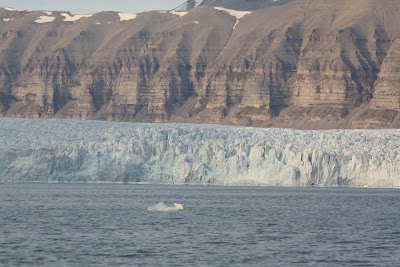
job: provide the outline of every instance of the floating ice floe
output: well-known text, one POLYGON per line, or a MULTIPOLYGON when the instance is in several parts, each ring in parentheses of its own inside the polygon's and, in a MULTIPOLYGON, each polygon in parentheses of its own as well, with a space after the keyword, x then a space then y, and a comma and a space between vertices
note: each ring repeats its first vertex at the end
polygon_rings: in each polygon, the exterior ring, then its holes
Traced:
POLYGON ((160 203, 154 205, 147 208, 148 211, 159 212, 171 212, 184 211, 184 207, 183 204, 178 203, 174 203, 173 206, 166 206, 164 202, 160 202, 160 203))

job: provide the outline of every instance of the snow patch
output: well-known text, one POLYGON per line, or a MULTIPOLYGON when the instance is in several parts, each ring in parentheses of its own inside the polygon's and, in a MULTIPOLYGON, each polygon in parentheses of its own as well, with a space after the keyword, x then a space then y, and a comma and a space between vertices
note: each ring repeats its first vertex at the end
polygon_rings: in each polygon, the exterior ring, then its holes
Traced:
POLYGON ((10 11, 21 11, 13 8, 7 7, 3 7, 5 10, 10 11))
POLYGON ((190 12, 182 11, 158 11, 159 13, 164 14, 171 14, 176 15, 180 17, 182 17, 188 14, 190 12))
POLYGON ((64 17, 63 21, 74 22, 79 20, 83 18, 88 18, 92 16, 92 14, 75 15, 72 16, 67 13, 61 13, 61 17, 62 16, 64 17))
POLYGON ((218 10, 227 12, 228 13, 232 16, 239 20, 240 19, 247 15, 251 14, 253 12, 249 11, 239 11, 228 9, 227 9, 220 7, 213 7, 218 10))
POLYGON ((29 10, 18 10, 13 8, 7 7, 0 7, 8 11, 15 12, 32 12, 29 10))
POLYGON ((188 15, 186 14, 190 12, 184 11, 165 11, 161 10, 163 11, 158 11, 158 13, 165 14, 169 14, 176 15, 180 17, 182 17, 186 15, 188 15))
POLYGON ((171 11, 168 13, 172 14, 177 15, 181 17, 182 17, 188 14, 188 12, 182 11, 171 11))
POLYGON ((243 17, 252 13, 251 11, 238 11, 224 8, 220 7, 213 7, 217 10, 222 11, 229 13, 232 16, 236 18, 237 21, 233 27, 233 30, 236 27, 239 22, 239 20, 243 18, 243 17))
POLYGON ((6 22, 12 21, 15 19, 11 18, 3 18, 3 21, 6 22))
POLYGON ((52 15, 53 12, 51 11, 44 11, 44 14, 45 12, 48 16, 52 15))
POLYGON ((40 24, 43 23, 47 23, 51 22, 55 20, 55 17, 47 16, 39 16, 35 21, 35 22, 40 24))
POLYGON ((120 17, 120 21, 126 21, 135 19, 137 16, 137 14, 132 14, 118 13, 119 17, 120 17))
POLYGON ((194 24, 199 24, 199 21, 194 21, 193 20, 194 24))

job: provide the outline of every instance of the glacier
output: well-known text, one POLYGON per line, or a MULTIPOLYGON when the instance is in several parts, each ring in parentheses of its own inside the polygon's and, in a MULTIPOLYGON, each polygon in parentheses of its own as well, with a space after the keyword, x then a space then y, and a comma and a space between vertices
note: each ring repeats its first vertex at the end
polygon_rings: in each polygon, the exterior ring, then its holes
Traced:
POLYGON ((120 182, 182 184, 296 186, 308 186, 312 184, 325 186, 378 187, 400 187, 400 130, 351 130, 305 131, 290 129, 272 129, 209 125, 121 123, 94 121, 84 121, 41 119, 37 120, 0 118, 0 182, 120 182))

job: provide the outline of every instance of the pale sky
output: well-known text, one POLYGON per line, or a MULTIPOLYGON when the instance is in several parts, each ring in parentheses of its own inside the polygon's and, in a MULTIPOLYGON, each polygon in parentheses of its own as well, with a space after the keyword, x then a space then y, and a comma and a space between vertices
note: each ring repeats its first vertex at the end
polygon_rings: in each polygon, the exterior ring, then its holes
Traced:
POLYGON ((46 10, 53 11, 57 10, 68 11, 75 14, 80 14, 95 13, 101 11, 119 11, 127 13, 134 13, 151 10, 169 10, 176 7, 186 1, 184 0, 0 0, 0 6, 10 7, 21 10, 46 10))

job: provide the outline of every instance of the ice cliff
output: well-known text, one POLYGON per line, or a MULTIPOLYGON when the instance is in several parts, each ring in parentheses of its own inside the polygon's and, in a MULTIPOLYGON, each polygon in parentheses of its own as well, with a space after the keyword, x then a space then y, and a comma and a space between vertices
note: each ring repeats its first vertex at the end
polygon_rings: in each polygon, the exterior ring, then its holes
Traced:
POLYGON ((361 130, 305 131, 286 129, 269 129, 222 126, 179 124, 152 124, 118 123, 91 121, 0 119, 0 182, 38 181, 51 182, 57 181, 80 182, 130 182, 207 184, 230 185, 267 185, 294 186, 314 184, 332 186, 339 185, 381 187, 400 187, 400 130, 361 130))

